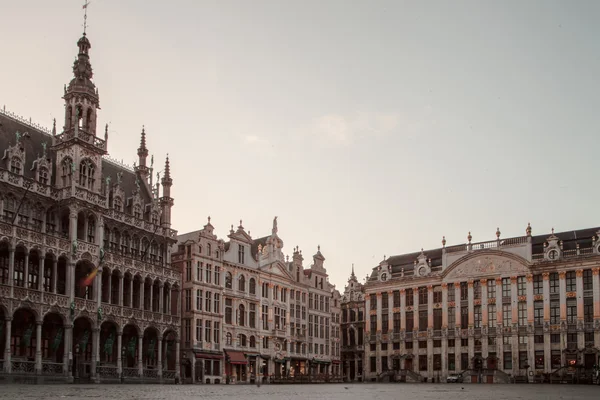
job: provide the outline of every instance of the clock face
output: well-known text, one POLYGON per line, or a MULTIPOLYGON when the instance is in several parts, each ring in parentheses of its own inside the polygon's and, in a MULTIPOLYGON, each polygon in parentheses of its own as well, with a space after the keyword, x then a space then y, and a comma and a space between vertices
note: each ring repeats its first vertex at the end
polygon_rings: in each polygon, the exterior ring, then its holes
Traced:
POLYGON ((421 267, 418 272, 418 275, 423 276, 425 276, 427 271, 425 267, 421 267))
POLYGON ((558 256, 558 252, 555 250, 551 250, 548 255, 549 259, 553 260, 557 258, 558 256))
POLYGON ((380 278, 381 280, 382 281, 386 281, 387 279, 387 273, 382 273, 380 278))

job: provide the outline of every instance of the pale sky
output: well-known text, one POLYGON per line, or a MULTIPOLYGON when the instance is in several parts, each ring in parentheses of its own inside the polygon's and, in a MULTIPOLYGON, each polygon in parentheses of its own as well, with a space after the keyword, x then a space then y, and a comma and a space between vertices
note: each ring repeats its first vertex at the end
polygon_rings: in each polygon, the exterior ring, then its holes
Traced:
MULTIPOLYGON (((182 233, 202 228, 209 214, 219 236, 225 239, 231 224, 238 225, 240 218, 255 239, 270 233, 273 216, 278 216, 279 233, 288 255, 299 244, 308 267, 319 244, 332 282, 342 291, 353 263, 361 279, 386 256, 439 247, 444 234, 449 245, 464 243, 470 230, 474 241, 493 240, 498 226, 504 237, 523 235, 529 221, 535 234, 599 226, 598 150, 600 146, 600 1, 550 1, 202 1, 92 0, 88 14, 91 61, 100 95, 99 123, 110 122, 109 155, 131 165, 135 159, 141 128, 145 124, 149 150, 161 170, 169 151, 175 201, 173 227, 182 233)), ((53 116, 63 126, 63 85, 69 82, 83 22, 82 0, 0 0, 2 49, 0 76, 0 105, 51 129, 53 116)))

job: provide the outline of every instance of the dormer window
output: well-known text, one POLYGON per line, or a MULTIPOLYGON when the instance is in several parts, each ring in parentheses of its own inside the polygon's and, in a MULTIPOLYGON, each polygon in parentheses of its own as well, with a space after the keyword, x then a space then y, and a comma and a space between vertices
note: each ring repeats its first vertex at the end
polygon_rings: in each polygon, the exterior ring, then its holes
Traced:
POLYGON ((158 225, 159 219, 158 220, 158 215, 155 211, 155 213, 152 213, 152 223, 156 225, 158 225))
POLYGON ((38 182, 42 184, 47 185, 48 183, 48 169, 45 167, 40 167, 38 171, 38 182))
POLYGON ((211 254, 211 245, 209 242, 207 245, 207 254, 210 258, 211 254))
POLYGON ((141 219, 141 208, 139 204, 135 204, 137 205, 134 205, 133 212, 134 217, 139 219, 140 217, 141 219))
POLYGON ((10 169, 12 173, 17 174, 21 174, 21 161, 18 157, 14 156, 16 157, 12 157, 11 162, 10 169))
POLYGON ((80 165, 80 171, 79 184, 82 186, 91 190, 93 190, 94 186, 94 177, 95 167, 93 163, 89 160, 83 160, 80 165))
POLYGON ((238 261, 240 264, 244 264, 245 254, 245 246, 241 245, 238 245, 238 261))

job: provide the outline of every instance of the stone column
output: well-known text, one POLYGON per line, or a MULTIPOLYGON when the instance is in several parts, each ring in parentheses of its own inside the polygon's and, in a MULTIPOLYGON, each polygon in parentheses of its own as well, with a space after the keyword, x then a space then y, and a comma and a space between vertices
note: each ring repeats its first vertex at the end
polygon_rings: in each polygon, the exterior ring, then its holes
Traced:
POLYGON ((56 294, 57 292, 57 265, 58 261, 57 258, 54 258, 52 264, 52 275, 51 292, 56 294))
POLYGON ((149 307, 151 312, 154 312, 153 304, 154 286, 154 282, 152 282, 149 288, 149 303, 150 301, 149 307))
POLYGON ((177 296, 176 303, 177 307, 176 308, 176 315, 179 316, 181 315, 181 300, 182 292, 181 288, 178 287, 176 293, 177 293, 176 298, 177 296))
MULTIPOLYGON (((102 302, 102 285, 103 269, 101 265, 98 267, 96 276, 94 280, 94 293, 96 296, 97 306, 101 308, 102 302)), ((109 293, 109 297, 110 295, 110 276, 108 280, 109 284, 108 287, 109 293)))
POLYGON ((566 357, 564 353, 566 346, 567 332, 563 327, 566 323, 567 312, 566 311, 566 272, 562 271, 559 274, 559 287, 560 309, 560 317, 561 327, 560 332, 561 338, 560 342, 561 358, 561 365, 566 365, 566 357))
POLYGON ((442 364, 442 379, 446 378, 448 374, 448 337, 447 333, 448 329, 448 300, 447 296, 448 292, 447 283, 443 282, 441 285, 442 289, 442 335, 441 346, 442 364))
POLYGON ((510 277, 511 291, 511 309, 512 319, 511 323, 512 345, 512 362, 513 366, 512 371, 513 375, 517 374, 520 368, 519 361, 519 347, 518 324, 518 295, 517 276, 510 277), (513 328, 518 327, 515 329, 513 328))
POLYGON ((133 286, 134 280, 133 276, 131 276, 131 278, 129 282, 130 287, 129 296, 129 307, 133 308, 133 292, 134 284, 133 286))
POLYGON ((45 260, 45 256, 40 256, 39 258, 38 273, 38 286, 37 290, 41 292, 45 291, 44 290, 45 272, 45 264, 44 266, 45 260))
POLYGON ((139 299, 140 310, 145 310, 145 306, 144 302, 145 296, 144 298, 145 286, 145 280, 142 278, 140 282, 139 299))
POLYGON ((496 319, 497 323, 496 336, 497 361, 498 369, 504 370, 504 359, 503 336, 503 326, 508 325, 508 322, 503 321, 503 315, 502 308, 503 310, 502 283, 502 278, 498 276, 495 280, 496 286, 496 319))
POLYGON ((72 358, 72 333, 73 329, 71 324, 67 324, 64 328, 64 334, 63 341, 64 345, 63 360, 63 371, 66 377, 72 373, 69 369, 69 363, 72 358))
MULTIPOLYGON (((600 268, 592 268, 593 286, 593 317, 596 325, 600 319, 600 282, 599 278, 600 272, 600 268)), ((594 336, 595 336, 594 342, 596 348, 600 348, 600 330, 596 328, 594 336)))
MULTIPOLYGON (((41 375, 42 371, 42 346, 41 342, 42 334, 42 327, 43 321, 36 321, 36 342, 35 365, 35 371, 37 375, 41 375)), ((8 333, 7 336, 11 336, 8 333)))
MULTIPOLYGON (((161 281, 159 284, 159 308, 158 312, 160 313, 164 313, 164 307, 163 303, 164 297, 164 283, 161 281)), ((257 312, 260 316, 261 313, 261 310, 257 310, 257 312)), ((213 310, 216 312, 218 312, 218 310, 213 310)))
MULTIPOLYGON (((14 268, 15 252, 15 248, 11 246, 9 246, 9 272, 8 283, 10 287, 10 291, 11 297, 14 297, 13 289, 14 285, 14 268)), ((10 345, 8 347, 10 350, 10 345)))
POLYGON ((121 375, 123 371, 123 367, 122 362, 123 364, 122 355, 122 331, 118 331, 117 334, 117 372, 120 376, 121 375))
MULTIPOLYGON (((11 352, 10 348, 12 332, 11 327, 12 317, 5 317, 5 339, 4 362, 4 373, 11 373, 11 352)), ((12 274, 10 280, 12 283, 12 274)))
POLYGON ((469 366, 472 367, 472 360, 474 356, 474 302, 474 281, 470 279, 467 283, 468 287, 468 348, 469 366))
POLYGON ((138 339, 138 373, 140 377, 143 377, 143 349, 143 336, 139 334, 138 339))
MULTIPOLYGON (((91 375, 92 379, 97 378, 96 366, 100 359, 99 355, 100 351, 99 349, 100 335, 100 331, 99 327, 93 330, 92 337, 92 350, 91 371, 91 375)), ((98 324, 102 323, 99 320, 98 324)))
POLYGON ((489 334, 488 331, 489 318, 488 311, 488 298, 487 283, 487 279, 480 279, 481 297, 481 317, 482 339, 482 353, 481 355, 484 360, 484 367, 487 368, 485 362, 489 356, 488 339, 489 334))
POLYGON ((176 357, 175 362, 176 374, 176 378, 179 382, 180 376, 180 341, 178 338, 176 341, 176 357))
POLYGON ((25 253, 24 272, 24 285, 23 287, 28 289, 29 287, 29 251, 26 251, 25 253))
POLYGON ((159 379, 162 379, 162 344, 163 340, 162 339, 158 341, 158 356, 157 363, 158 375, 159 379))
POLYGON ((113 271, 110 271, 109 275, 108 273, 107 288, 107 303, 109 304, 113 304, 114 300, 112 297, 112 281, 113 271))
POLYGON ((122 271, 119 275, 119 283, 118 300, 118 304, 119 306, 123 306, 124 288, 124 274, 122 271))

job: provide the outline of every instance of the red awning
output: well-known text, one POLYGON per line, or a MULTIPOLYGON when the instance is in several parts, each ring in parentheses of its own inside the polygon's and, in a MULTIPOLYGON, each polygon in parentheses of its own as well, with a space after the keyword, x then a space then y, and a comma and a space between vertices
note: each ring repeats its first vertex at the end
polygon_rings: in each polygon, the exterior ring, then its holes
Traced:
POLYGON ((342 362, 339 360, 333 360, 332 363, 335 364, 339 364, 342 362))
POLYGON ((245 356, 243 352, 237 351, 232 351, 226 350, 227 356, 227 361, 231 364, 238 364, 242 365, 243 364, 247 364, 247 361, 245 356))
POLYGON ((196 353, 195 356, 198 359, 222 359, 223 357, 222 355, 218 354, 197 353, 196 353))

